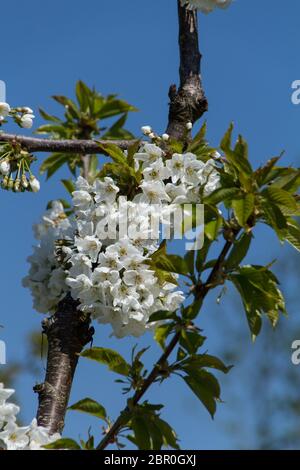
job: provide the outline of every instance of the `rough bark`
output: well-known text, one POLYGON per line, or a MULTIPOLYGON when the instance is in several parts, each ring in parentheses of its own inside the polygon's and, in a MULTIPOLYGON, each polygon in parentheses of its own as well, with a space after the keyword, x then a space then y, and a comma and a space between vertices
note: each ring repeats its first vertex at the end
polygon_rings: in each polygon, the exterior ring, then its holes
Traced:
POLYGON ((90 324, 90 319, 82 314, 77 308, 77 302, 67 296, 59 305, 56 313, 51 317, 44 320, 42 324, 43 330, 47 337, 48 341, 48 351, 46 377, 44 383, 35 386, 34 391, 38 393, 39 399, 39 405, 37 415, 38 424, 50 429, 50 433, 62 432, 64 425, 64 419, 69 399, 73 379, 78 360, 79 355, 85 345, 91 341, 94 331, 90 324))
POLYGON ((188 133, 185 125, 189 122, 194 123, 208 110, 208 104, 202 87, 202 83, 200 73, 201 55, 199 49, 197 11, 193 10, 189 10, 185 7, 181 7, 180 0, 178 0, 179 34, 180 64, 179 75, 180 73, 180 85, 178 91, 175 85, 171 85, 169 92, 170 103, 169 108, 169 120, 166 132, 175 139, 180 140, 185 139, 188 133))
POLYGON ((112 144, 116 145, 120 148, 126 150, 137 141, 133 140, 58 140, 28 137, 13 134, 1 133, 0 136, 0 141, 3 142, 17 143, 29 151, 34 152, 40 151, 43 152, 51 152, 74 153, 85 155, 86 154, 92 154, 103 153, 103 150, 100 151, 98 144, 112 144))

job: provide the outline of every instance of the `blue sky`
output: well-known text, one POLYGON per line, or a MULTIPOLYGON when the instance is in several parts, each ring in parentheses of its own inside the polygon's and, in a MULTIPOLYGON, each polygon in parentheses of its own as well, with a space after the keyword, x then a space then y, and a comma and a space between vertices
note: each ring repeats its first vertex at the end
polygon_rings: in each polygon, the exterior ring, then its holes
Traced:
MULTIPOLYGON (((0 79, 6 81, 8 102, 12 105, 28 105, 37 111, 40 106, 51 112, 60 112, 50 96, 54 94, 73 95, 75 82, 80 78, 104 94, 115 92, 141 110, 131 115, 127 127, 138 135, 141 125, 150 124, 160 133, 165 130, 168 108, 168 89, 170 84, 178 81, 176 0, 129 0, 71 2, 30 0, 26 2, 12 0, 2 5, 0 79)), ((203 56, 202 65, 203 82, 209 102, 208 135, 212 144, 217 145, 230 122, 234 121, 236 128, 249 141, 251 162, 256 166, 285 149, 283 164, 299 165, 300 145, 299 133, 300 107, 291 104, 291 83, 300 77, 297 48, 300 38, 299 26, 300 4, 297 0, 287 0, 284 5, 278 0, 236 0, 229 10, 200 16, 200 45, 203 56)), ((8 361, 24 356, 24 339, 28 331, 38 328, 42 317, 33 311, 29 293, 20 286, 27 269, 26 258, 30 253, 33 242, 32 225, 42 214, 48 201, 65 194, 58 180, 65 174, 64 170, 58 176, 43 184, 40 193, 19 195, 1 192, 0 204, 1 218, 1 253, 0 276, 2 338, 7 342, 8 361)), ((175 379, 155 388, 147 397, 155 402, 166 402, 165 416, 179 432, 182 448, 234 448, 235 442, 225 425, 228 410, 239 413, 229 392, 229 381, 240 382, 240 371, 238 366, 227 377, 220 377, 225 404, 221 405, 214 422, 185 386, 175 379)), ((75 380, 71 402, 89 395, 101 402, 114 418, 125 402, 112 376, 99 366, 82 360, 75 380)), ((228 316, 229 303, 217 308, 214 297, 210 296, 201 315, 200 323, 209 339, 206 346, 212 354, 218 350, 221 331, 220 323, 223 309, 228 316)), ((292 252, 288 248, 281 249, 269 231, 259 228, 249 260, 262 264, 292 252)), ((19 379, 19 395, 23 404, 23 416, 28 422, 35 414, 36 400, 31 391, 33 383, 43 378, 24 375, 19 379)), ((95 345, 105 345, 122 351, 128 359, 133 339, 119 341, 109 338, 109 329, 100 325, 97 329, 95 345)), ((84 436, 91 422, 98 433, 94 420, 69 412, 65 434, 76 438, 80 433, 84 436)), ((250 355, 255 347, 251 344, 241 308, 235 314, 237 322, 244 323, 244 352, 250 355)), ((245 440, 250 448, 253 444, 251 416, 245 403, 245 440)), ((148 364, 152 363, 160 352, 154 344, 148 355, 148 364)), ((140 345, 149 344, 150 336, 141 339, 140 345)), ((45 156, 41 154, 37 156, 40 163, 45 156)), ((38 117, 35 125, 43 123, 38 117)), ((10 131, 19 131, 11 126, 10 131)), ((283 284, 288 286, 289 278, 283 284)))

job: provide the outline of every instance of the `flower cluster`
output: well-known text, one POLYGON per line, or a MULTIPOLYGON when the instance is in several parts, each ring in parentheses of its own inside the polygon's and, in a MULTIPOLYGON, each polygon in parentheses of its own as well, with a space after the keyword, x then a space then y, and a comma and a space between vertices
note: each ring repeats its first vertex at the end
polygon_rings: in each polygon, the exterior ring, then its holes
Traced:
MULTIPOLYGON (((30 153, 23 149, 21 147, 17 142, 12 143, 1 143, 1 133, 0 135, 0 181, 2 189, 12 190, 16 192, 32 191, 37 192, 40 188, 40 184, 36 177, 31 173, 30 166, 35 159, 30 153)), ((34 116, 32 108, 24 107, 11 108, 9 104, 5 102, 0 102, 0 126, 6 123, 9 117, 13 119, 21 128, 32 128, 34 116)))
POLYGON ((35 117, 31 108, 27 107, 23 107, 11 108, 9 104, 5 102, 0 102, 0 126, 7 122, 7 118, 11 117, 20 127, 30 129, 33 125, 33 120, 35 117))
POLYGON ((29 274, 23 284, 31 289, 35 302, 35 308, 39 311, 47 312, 53 310, 64 294, 69 290, 74 299, 79 300, 81 310, 90 314, 101 323, 111 323, 115 336, 120 337, 128 335, 141 336, 149 327, 148 321, 151 314, 160 310, 176 311, 184 299, 183 293, 177 290, 177 275, 172 275, 167 279, 161 278, 151 263, 151 257, 159 246, 161 224, 170 224, 170 217, 179 205, 186 203, 200 203, 203 196, 215 190, 220 184, 219 173, 213 159, 203 162, 191 153, 166 155, 162 149, 153 143, 144 143, 138 152, 134 156, 135 168, 142 176, 138 189, 133 199, 129 201, 120 194, 120 189, 112 178, 105 177, 91 185, 81 177, 77 180, 76 190, 73 194, 74 217, 66 219, 61 203, 56 203, 44 218, 44 223, 36 228, 37 236, 40 242, 33 255, 29 259, 31 266, 29 274))
POLYGON ((190 9, 197 9, 204 13, 208 13, 212 12, 215 8, 219 7, 220 8, 225 8, 229 6, 231 4, 232 0, 181 0, 182 7, 183 6, 185 6, 190 9))
POLYGON ((23 281, 23 285, 31 290, 34 301, 34 308, 41 313, 52 312, 68 290, 65 282, 66 274, 60 263, 59 252, 64 250, 64 247, 59 248, 59 241, 65 239, 72 239, 74 228, 70 219, 65 216, 63 205, 58 201, 54 201, 46 212, 41 223, 34 226, 34 230, 35 238, 39 241, 38 245, 34 247, 34 252, 28 259, 31 266, 28 276, 23 281))
MULTIPOLYGON (((37 178, 32 174, 30 166, 35 159, 27 150, 22 149, 18 143, 0 143, 0 179, 2 188, 8 190, 12 190, 15 192, 20 192, 29 191, 38 192, 40 188, 40 184, 37 178)), ((1 133, 0 138, 1 140, 1 133)))
POLYGON ((0 450, 43 450, 43 446, 51 443, 61 438, 59 434, 54 434, 50 436, 47 429, 38 425, 36 419, 34 419, 29 426, 19 427, 16 421, 16 416, 20 411, 19 407, 14 404, 6 401, 14 393, 14 389, 5 389, 2 383, 0 383, 0 450))

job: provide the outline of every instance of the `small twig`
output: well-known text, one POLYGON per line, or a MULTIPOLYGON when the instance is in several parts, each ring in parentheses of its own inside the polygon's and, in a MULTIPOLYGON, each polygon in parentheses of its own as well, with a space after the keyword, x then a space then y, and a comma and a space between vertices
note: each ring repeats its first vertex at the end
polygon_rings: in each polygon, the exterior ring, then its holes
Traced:
POLYGON ((82 155, 91 154, 103 153, 102 149, 100 150, 98 144, 113 144, 124 150, 128 149, 132 145, 138 141, 134 140, 60 140, 26 137, 21 135, 17 135, 4 133, 0 133, 0 142, 19 143, 21 146, 29 151, 36 152, 56 152, 80 154, 82 155))

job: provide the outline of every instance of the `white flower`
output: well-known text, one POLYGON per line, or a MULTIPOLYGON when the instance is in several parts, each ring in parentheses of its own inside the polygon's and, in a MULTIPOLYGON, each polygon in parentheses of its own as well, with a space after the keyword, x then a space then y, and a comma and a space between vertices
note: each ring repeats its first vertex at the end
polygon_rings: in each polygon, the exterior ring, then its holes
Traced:
POLYGON ((23 128, 29 129, 30 128, 33 126, 33 120, 35 116, 32 114, 25 114, 21 117, 20 122, 20 126, 23 128))
POLYGON ((143 126, 141 129, 141 130, 144 135, 148 135, 152 132, 152 128, 149 126, 143 126))
POLYGON ((1 172, 4 176, 5 175, 9 174, 10 170, 10 165, 8 161, 5 160, 0 163, 0 174, 1 172))
POLYGON ((60 434, 56 433, 49 436, 49 431, 48 429, 38 425, 35 418, 31 423, 27 434, 30 440, 29 447, 28 445, 29 450, 44 450, 43 446, 50 444, 61 438, 60 434))
POLYGON ((170 172, 171 176, 172 182, 175 183, 180 179, 182 179, 184 175, 184 155, 180 154, 173 154, 171 159, 166 161, 166 165, 170 172))
POLYGON ((152 204, 159 204, 163 201, 170 201, 170 198, 166 192, 165 185, 160 181, 155 181, 151 182, 147 181, 143 181, 141 185, 140 186, 143 191, 144 197, 145 198, 141 198, 141 202, 146 202, 152 204))
POLYGON ((0 383, 0 405, 4 404, 4 403, 10 396, 14 394, 14 389, 5 389, 3 383, 0 383))
POLYGON ((33 192, 38 192, 40 189, 40 183, 37 178, 32 175, 30 178, 29 183, 31 188, 33 192))
POLYGON ((78 178, 73 196, 74 216, 66 217, 61 203, 55 203, 43 218, 43 223, 37 226, 36 233, 39 243, 29 261, 31 265, 29 273, 23 284, 30 288, 34 299, 34 306, 41 312, 52 312, 63 297, 68 293, 78 302, 81 310, 89 314, 99 322, 111 324, 115 336, 122 337, 128 335, 139 336, 156 325, 148 323, 150 315, 158 310, 167 309, 174 312, 181 305, 184 299, 183 295, 177 288, 174 276, 174 284, 159 281, 149 262, 152 254, 158 250, 161 231, 161 224, 173 231, 175 224, 176 210, 179 204, 193 202, 201 202, 201 196, 211 193, 220 183, 219 171, 213 159, 205 163, 192 153, 174 154, 167 158, 159 145, 144 143, 134 157, 137 170, 141 170, 141 181, 133 200, 128 201, 119 195, 120 189, 113 178, 107 177, 96 181, 92 186, 82 177, 78 178))
POLYGON ((186 5, 188 9, 197 9, 205 13, 209 13, 218 7, 221 8, 225 8, 229 6, 231 4, 232 0, 181 0, 181 2, 182 6, 186 5))
POLYGON ((85 190, 77 190, 72 193, 73 198, 73 202, 74 206, 78 208, 78 209, 85 210, 88 208, 92 201, 92 196, 85 190))
POLYGON ((4 118, 4 117, 8 116, 9 112, 10 114, 11 109, 9 104, 5 102, 0 102, 0 116, 4 118))
POLYGON ((190 130, 194 127, 193 126, 192 122, 188 122, 186 125, 186 129, 189 130, 190 130))
POLYGON ((148 269, 146 270, 131 270, 125 271, 124 276, 123 278, 126 285, 139 287, 146 288, 152 285, 156 282, 156 279, 154 275, 154 271, 148 269))
POLYGON ((2 440, 5 444, 7 450, 22 450, 26 447, 29 442, 28 432, 30 427, 20 427, 14 422, 8 422, 2 432, 0 432, 0 441, 2 440))
POLYGON ((164 141, 168 141, 170 138, 169 134, 165 133, 163 135, 162 133, 162 138, 164 141))
POLYGON ((201 171, 205 166, 205 165, 202 161, 198 160, 197 159, 195 155, 191 153, 187 153, 183 155, 184 165, 184 176, 181 180, 187 183, 187 184, 196 185, 200 183, 200 177, 201 171))
POLYGON ((169 173, 163 162, 161 158, 158 158, 156 161, 148 166, 143 170, 143 174, 145 181, 163 180, 164 179, 168 178, 169 173))
POLYGON ((102 246, 102 244, 99 239, 94 236, 87 236, 84 238, 75 237, 75 243, 79 253, 82 253, 86 255, 90 258, 92 262, 96 262, 102 246))
POLYGON ((113 180, 109 177, 104 177, 104 181, 96 180, 94 188, 96 194, 95 197, 95 201, 99 203, 100 202, 104 201, 107 203, 112 203, 115 201, 117 193, 119 192, 119 188, 115 185, 113 180))

